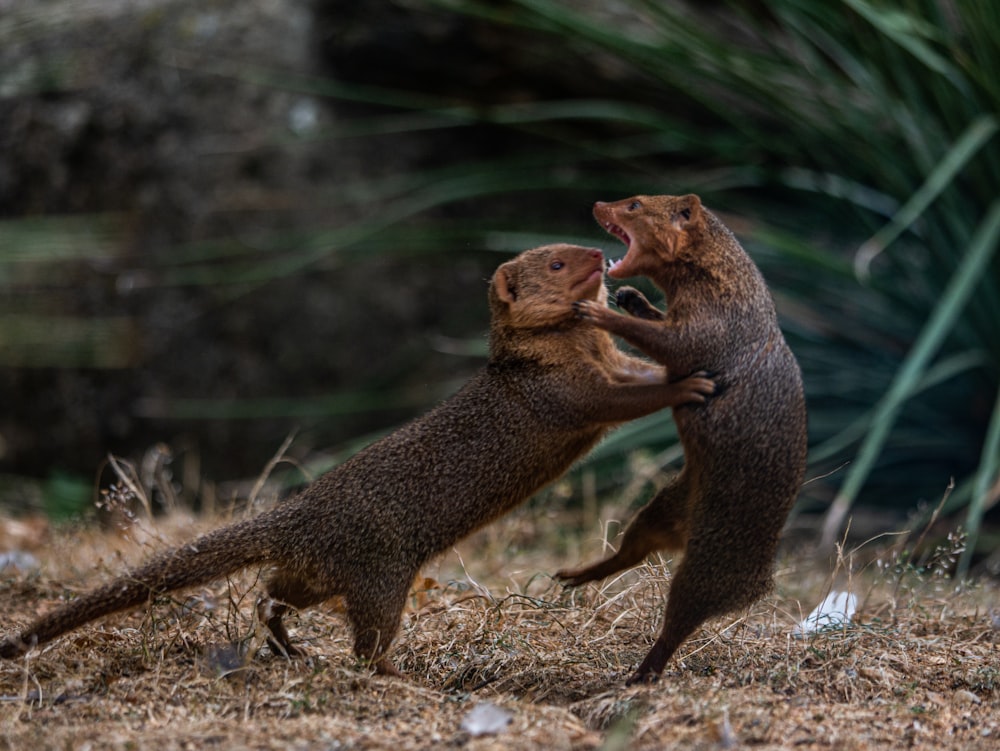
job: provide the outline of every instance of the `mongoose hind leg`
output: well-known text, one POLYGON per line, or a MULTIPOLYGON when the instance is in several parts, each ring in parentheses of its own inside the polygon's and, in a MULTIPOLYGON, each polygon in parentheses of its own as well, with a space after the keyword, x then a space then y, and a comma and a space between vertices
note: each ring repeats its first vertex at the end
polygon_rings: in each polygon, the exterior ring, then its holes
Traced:
POLYGON ((753 555, 750 551, 733 552, 733 540, 738 538, 738 530, 727 528, 725 524, 714 527, 708 532, 696 518, 695 528, 682 560, 671 582, 661 631, 654 645, 627 683, 631 684, 654 681, 681 644, 697 629, 710 618, 748 606, 767 593, 771 586, 772 556, 768 548, 764 554, 753 555))
POLYGON ((264 624, 268 631, 267 642, 275 655, 283 655, 290 658, 305 656, 305 651, 293 645, 282 618, 292 609, 288 604, 268 597, 264 597, 257 601, 257 611, 258 619, 264 624))
POLYGON ((616 292, 616 305, 631 316, 648 320, 661 321, 665 318, 663 313, 651 305, 646 297, 638 290, 630 286, 623 286, 616 292))
POLYGON ((624 533, 620 547, 614 555, 595 564, 574 569, 561 570, 555 575, 568 586, 575 586, 601 579, 636 565, 652 552, 665 549, 678 550, 684 548, 688 532, 690 482, 685 470, 674 481, 659 491, 649 503, 639 511, 624 533))
POLYGON ((655 681, 682 642, 713 614, 710 600, 705 600, 705 593, 698 592, 692 573, 695 569, 685 557, 672 580, 662 629, 654 645, 625 685, 631 685, 655 681))
POLYGON ((402 675, 386 655, 398 631, 412 580, 411 575, 398 582, 367 582, 358 590, 347 593, 347 612, 354 634, 354 653, 363 663, 372 666, 377 674, 401 677, 402 675))
POLYGON ((267 583, 267 597, 261 598, 257 604, 257 617, 268 629, 269 635, 267 640, 275 654, 282 654, 288 657, 304 657, 305 651, 293 645, 282 618, 292 609, 300 609, 317 604, 331 597, 334 593, 324 588, 317 588, 309 577, 283 570, 280 570, 271 575, 267 583))

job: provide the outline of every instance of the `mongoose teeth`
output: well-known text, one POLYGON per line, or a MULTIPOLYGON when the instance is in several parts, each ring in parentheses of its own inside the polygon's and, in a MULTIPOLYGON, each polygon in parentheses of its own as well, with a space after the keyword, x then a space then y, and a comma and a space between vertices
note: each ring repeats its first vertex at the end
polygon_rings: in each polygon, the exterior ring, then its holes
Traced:
POLYGON ((631 237, 623 228, 611 222, 603 222, 603 226, 608 233, 617 237, 629 248, 631 244, 631 237))

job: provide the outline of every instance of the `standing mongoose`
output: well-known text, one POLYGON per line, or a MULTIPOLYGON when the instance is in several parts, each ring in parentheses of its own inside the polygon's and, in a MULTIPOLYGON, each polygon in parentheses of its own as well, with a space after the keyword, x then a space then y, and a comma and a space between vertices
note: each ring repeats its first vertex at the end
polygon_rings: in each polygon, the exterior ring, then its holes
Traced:
POLYGON ((800 369, 778 326, 774 304, 759 270, 723 223, 702 206, 699 196, 639 196, 612 203, 595 203, 594 216, 603 227, 627 245, 627 255, 608 270, 611 277, 647 276, 666 294, 666 313, 653 308, 637 290, 625 287, 617 291, 617 304, 631 315, 618 314, 588 299, 577 304, 578 314, 598 327, 622 338, 678 375, 708 371, 717 382, 717 395, 703 408, 673 410, 686 459, 681 473, 644 507, 626 529, 618 552, 602 562, 556 574, 572 586, 603 578, 640 562, 651 552, 666 549, 684 552, 670 587, 661 634, 628 683, 654 680, 681 643, 708 618, 749 605, 769 592, 779 535, 802 482, 807 448, 806 413, 800 369))
POLYGON ((398 630, 409 588, 422 565, 473 531, 502 515, 560 476, 614 425, 669 406, 703 403, 714 387, 711 381, 697 376, 669 385, 664 368, 621 353, 608 334, 583 323, 574 315, 573 302, 582 298, 607 306, 601 251, 569 245, 551 245, 527 251, 497 268, 488 292, 492 314, 488 363, 456 394, 427 413, 366 448, 319 479, 299 495, 251 519, 226 526, 153 558, 150 562, 57 609, 0 643, 0 657, 11 658, 96 618, 139 605, 162 593, 218 579, 251 565, 272 566, 257 614, 270 631, 273 647, 290 655, 297 653, 281 620, 289 608, 305 608, 341 594, 345 599, 357 657, 383 674, 397 674, 386 654, 398 630))

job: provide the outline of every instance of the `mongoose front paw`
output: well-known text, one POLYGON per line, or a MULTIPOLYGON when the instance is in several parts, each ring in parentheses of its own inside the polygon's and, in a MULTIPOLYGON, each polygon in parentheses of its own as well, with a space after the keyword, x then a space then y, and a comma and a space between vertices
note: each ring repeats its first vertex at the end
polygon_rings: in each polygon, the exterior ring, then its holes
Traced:
POLYGON ((618 307, 625 309, 635 302, 648 302, 642 293, 634 287, 625 285, 619 288, 616 292, 616 296, 615 300, 618 307))
POLYGON ((695 375, 685 379, 682 383, 686 390, 686 395, 689 402, 703 403, 707 402, 709 397, 716 393, 716 386, 715 381, 705 376, 695 375))
POLYGON ((592 300, 579 300, 573 303, 573 309, 576 317, 582 320, 592 321, 597 319, 604 308, 592 300))
POLYGON ((618 289, 616 296, 616 305, 631 316, 648 320, 662 320, 663 314, 649 303, 646 297, 638 290, 629 286, 625 286, 618 289))
POLYGON ((694 373, 679 383, 685 387, 689 401, 700 403, 704 403, 708 401, 708 397, 715 396, 718 392, 718 386, 714 379, 714 374, 707 371, 699 371, 694 373))

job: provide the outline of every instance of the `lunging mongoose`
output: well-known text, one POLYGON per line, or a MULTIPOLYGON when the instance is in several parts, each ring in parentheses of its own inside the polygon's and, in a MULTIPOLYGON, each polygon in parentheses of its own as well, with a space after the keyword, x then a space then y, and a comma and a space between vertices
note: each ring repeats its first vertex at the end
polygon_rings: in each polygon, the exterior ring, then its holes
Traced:
POLYGON ((772 569, 779 537, 802 480, 807 448, 806 413, 800 369, 778 326, 773 300, 757 267, 722 222, 702 206, 699 196, 639 196, 612 203, 595 203, 594 216, 604 228, 627 244, 627 255, 608 270, 611 277, 647 276, 666 294, 666 313, 653 308, 638 290, 625 287, 617 293, 618 305, 632 315, 621 315, 589 299, 576 305, 581 317, 632 344, 679 376, 705 370, 717 381, 717 395, 702 408, 673 410, 686 461, 680 474, 644 507, 626 529, 618 552, 605 561, 557 574, 571 586, 599 579, 641 562, 650 552, 666 549, 684 552, 672 582, 661 634, 628 683, 655 679, 683 640, 709 617, 747 606, 767 593, 772 585, 772 569))
POLYGON ((601 251, 570 245, 551 245, 527 251, 497 268, 490 286, 491 325, 489 362, 456 394, 426 414, 366 448, 319 479, 299 495, 251 519, 226 526, 158 556, 146 564, 57 609, 0 643, 0 657, 11 658, 96 618, 139 605, 159 594, 217 579, 249 566, 269 565, 274 569, 266 581, 267 597, 258 604, 258 614, 269 630, 275 647, 296 655, 281 618, 291 608, 303 608, 342 594, 353 633, 355 655, 383 674, 397 674, 386 654, 397 632, 408 591, 419 569, 429 559, 518 504, 563 473, 614 425, 669 406, 701 404, 713 389, 712 381, 698 376, 668 385, 663 367, 620 353, 609 335, 578 320, 572 304, 582 298, 607 306, 601 251))

